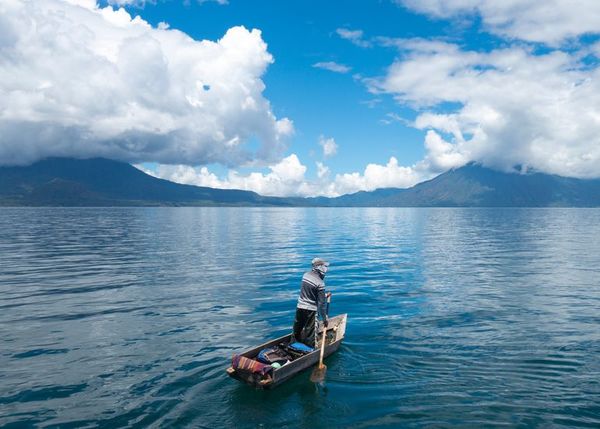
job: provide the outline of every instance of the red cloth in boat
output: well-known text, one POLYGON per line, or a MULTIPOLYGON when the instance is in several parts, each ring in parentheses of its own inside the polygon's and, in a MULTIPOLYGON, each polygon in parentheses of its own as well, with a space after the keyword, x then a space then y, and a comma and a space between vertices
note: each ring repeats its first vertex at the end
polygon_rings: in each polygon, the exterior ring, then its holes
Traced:
POLYGON ((253 373, 257 373, 263 375, 269 372, 273 368, 269 365, 267 365, 255 360, 247 358, 243 356, 239 355, 233 355, 232 360, 232 368, 237 369, 247 370, 253 373))

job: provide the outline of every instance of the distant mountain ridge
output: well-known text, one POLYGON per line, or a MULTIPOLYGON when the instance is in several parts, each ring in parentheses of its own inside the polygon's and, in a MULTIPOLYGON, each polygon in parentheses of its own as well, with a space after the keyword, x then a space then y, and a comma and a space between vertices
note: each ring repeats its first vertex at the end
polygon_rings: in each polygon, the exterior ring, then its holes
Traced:
POLYGON ((370 192, 361 192, 336 198, 334 205, 363 206, 448 207, 600 207, 600 179, 587 180, 537 173, 525 174, 501 172, 472 163, 465 166, 447 171, 431 180, 420 183, 408 189, 380 189, 370 192))
POLYGON ((151 176, 126 163, 99 158, 81 160, 66 158, 50 158, 25 167, 0 167, 0 206, 253 206, 262 206, 389 207, 600 207, 600 179, 585 180, 538 173, 528 174, 506 173, 483 167, 473 163, 448 171, 430 180, 406 189, 385 188, 369 192, 363 191, 334 198, 283 198, 262 196, 254 192, 239 190, 227 190, 179 184, 151 176))
POLYGON ((280 205, 286 203, 280 199, 263 197, 254 192, 238 190, 225 190, 179 184, 151 176, 126 163, 100 158, 95 158, 82 160, 67 158, 50 158, 25 167, 0 167, 0 205, 35 206, 126 206, 181 205, 280 205))

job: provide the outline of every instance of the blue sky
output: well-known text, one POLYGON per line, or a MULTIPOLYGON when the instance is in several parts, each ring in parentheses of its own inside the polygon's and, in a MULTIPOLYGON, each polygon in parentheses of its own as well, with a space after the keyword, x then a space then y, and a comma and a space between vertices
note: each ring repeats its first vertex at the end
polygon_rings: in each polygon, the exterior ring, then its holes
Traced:
POLYGON ((582 178, 600 177, 600 85, 598 77, 600 2, 585 0, 453 0, 301 1, 100 0, 8 0, 0 6, 0 91, 3 114, 0 118, 0 164, 24 164, 49 156, 103 156, 127 161, 156 176, 179 182, 213 187, 249 189, 267 195, 335 195, 384 187, 406 187, 472 161, 503 170, 539 171, 582 178))
POLYGON ((392 154, 406 164, 415 163, 423 157, 423 133, 397 122, 384 123, 390 112, 409 118, 414 117, 414 112, 397 105, 390 97, 370 94, 363 83, 352 77, 359 74, 365 77, 383 75, 395 55, 394 49, 374 46, 361 47, 339 36, 336 29, 363 31, 365 40, 376 36, 399 37, 444 37, 451 34, 454 26, 445 22, 435 22, 390 2, 347 1, 341 9, 338 2, 309 1, 297 2, 255 1, 232 1, 226 4, 170 1, 127 8, 133 14, 138 14, 154 25, 165 22, 198 40, 218 40, 231 27, 242 25, 249 29, 256 28, 262 30, 262 36, 275 60, 263 77, 266 86, 265 97, 271 101, 275 115, 290 117, 294 122, 296 133, 290 144, 290 151, 298 154, 301 159, 320 158, 314 154, 322 152, 318 142, 319 136, 333 137, 339 146, 339 156, 331 166, 332 172, 336 173, 365 168, 365 160, 384 164, 392 154), (333 62, 352 68, 346 73, 335 73, 312 65, 326 62, 333 62))

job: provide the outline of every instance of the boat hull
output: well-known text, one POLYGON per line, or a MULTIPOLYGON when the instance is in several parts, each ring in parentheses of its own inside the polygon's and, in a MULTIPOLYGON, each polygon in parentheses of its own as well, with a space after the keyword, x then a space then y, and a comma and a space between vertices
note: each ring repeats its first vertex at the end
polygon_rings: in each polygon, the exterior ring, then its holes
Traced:
MULTIPOLYGON (((279 385, 308 368, 313 366, 319 362, 320 354, 320 349, 315 349, 314 351, 302 356, 283 366, 277 369, 273 369, 270 374, 263 376, 251 372, 230 367, 227 370, 228 375, 234 378, 260 389, 270 389, 279 385)), ((328 333, 332 330, 334 334, 325 347, 324 353, 324 357, 328 357, 339 349, 345 334, 345 330, 347 315, 345 314, 331 318, 327 332, 328 337, 332 336, 328 333)), ((283 342, 286 343, 290 341, 291 334, 283 336, 272 340, 241 353, 240 355, 251 359, 255 358, 260 350, 278 345, 283 342)), ((322 328, 317 334, 322 336, 322 328)))

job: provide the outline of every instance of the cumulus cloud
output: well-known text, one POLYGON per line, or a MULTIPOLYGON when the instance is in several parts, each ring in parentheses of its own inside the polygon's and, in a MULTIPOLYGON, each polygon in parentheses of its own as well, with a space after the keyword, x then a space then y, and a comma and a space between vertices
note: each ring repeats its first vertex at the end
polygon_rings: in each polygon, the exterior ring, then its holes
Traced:
POLYGON ((593 0, 488 0, 395 0, 399 3, 412 10, 438 18, 448 18, 467 14, 479 16, 487 29, 493 33, 515 39, 557 45, 568 39, 576 38, 587 33, 600 33, 600 2, 593 0))
POLYGON ((338 146, 335 141, 334 138, 327 138, 322 135, 320 136, 319 137, 319 144, 323 149, 323 154, 325 158, 330 157, 336 154, 337 152, 338 146))
POLYGON ((580 64, 578 55, 555 50, 540 55, 527 48, 516 46, 485 52, 466 51, 453 44, 435 42, 414 41, 404 44, 404 55, 390 66, 385 77, 370 82, 372 91, 391 93, 400 103, 412 106, 420 112, 413 125, 419 129, 428 130, 425 141, 427 155, 424 162, 433 173, 474 160, 489 166, 507 170, 520 165, 548 173, 585 178, 600 176, 600 137, 597 132, 600 126, 600 73, 599 67, 580 64))
POLYGON ((330 62, 318 62, 314 64, 313 63, 313 67, 327 70, 338 73, 348 73, 351 69, 351 68, 345 65, 334 62, 328 61, 330 62))
POLYGON ((224 189, 239 189, 253 191, 265 196, 288 196, 311 197, 318 196, 335 197, 345 194, 391 187, 403 188, 412 186, 421 181, 431 178, 430 166, 426 160, 409 167, 400 166, 397 159, 392 156, 385 165, 372 163, 367 165, 363 172, 357 172, 338 174, 332 179, 330 169, 321 162, 316 162, 317 172, 317 178, 313 180, 307 179, 308 168, 302 164, 296 154, 291 154, 279 162, 270 166, 268 173, 253 172, 248 174, 242 174, 235 170, 230 170, 225 178, 220 178, 205 167, 194 167, 183 165, 160 165, 154 170, 145 169, 140 165, 136 166, 150 175, 180 183, 224 189))
POLYGON ((348 40, 354 44, 360 47, 366 48, 371 46, 371 43, 367 40, 364 39, 364 32, 361 30, 352 30, 345 28, 337 28, 336 33, 343 39, 348 40))
POLYGON ((291 154, 280 161, 270 166, 268 173, 253 172, 245 176, 234 170, 230 170, 226 178, 221 179, 204 167, 194 167, 183 165, 159 165, 155 171, 140 168, 149 174, 179 183, 225 189, 237 189, 253 191, 265 196, 298 196, 311 195, 314 191, 306 180, 305 175, 307 168, 303 165, 295 154, 291 154))
POLYGON ((427 167, 423 162, 413 166, 400 166, 396 157, 391 157, 386 165, 375 164, 373 163, 368 164, 362 174, 358 172, 340 174, 336 175, 334 183, 333 183, 336 195, 340 195, 357 192, 358 190, 370 191, 381 188, 406 188, 414 185, 430 177, 427 167))
POLYGON ((100 8, 91 0, 38 0, 34 1, 8 0, 0 3, 0 164, 25 164, 47 156, 106 157, 136 162, 153 161, 162 163, 195 165, 216 162, 230 166, 274 161, 280 158, 293 131, 292 122, 286 118, 276 119, 268 100, 263 96, 265 86, 261 78, 273 60, 259 31, 238 27, 230 28, 221 39, 196 41, 180 31, 168 29, 165 25, 154 28, 138 16, 133 18, 124 9, 100 8), (251 139, 259 141, 261 146, 253 151, 244 143, 251 139))

